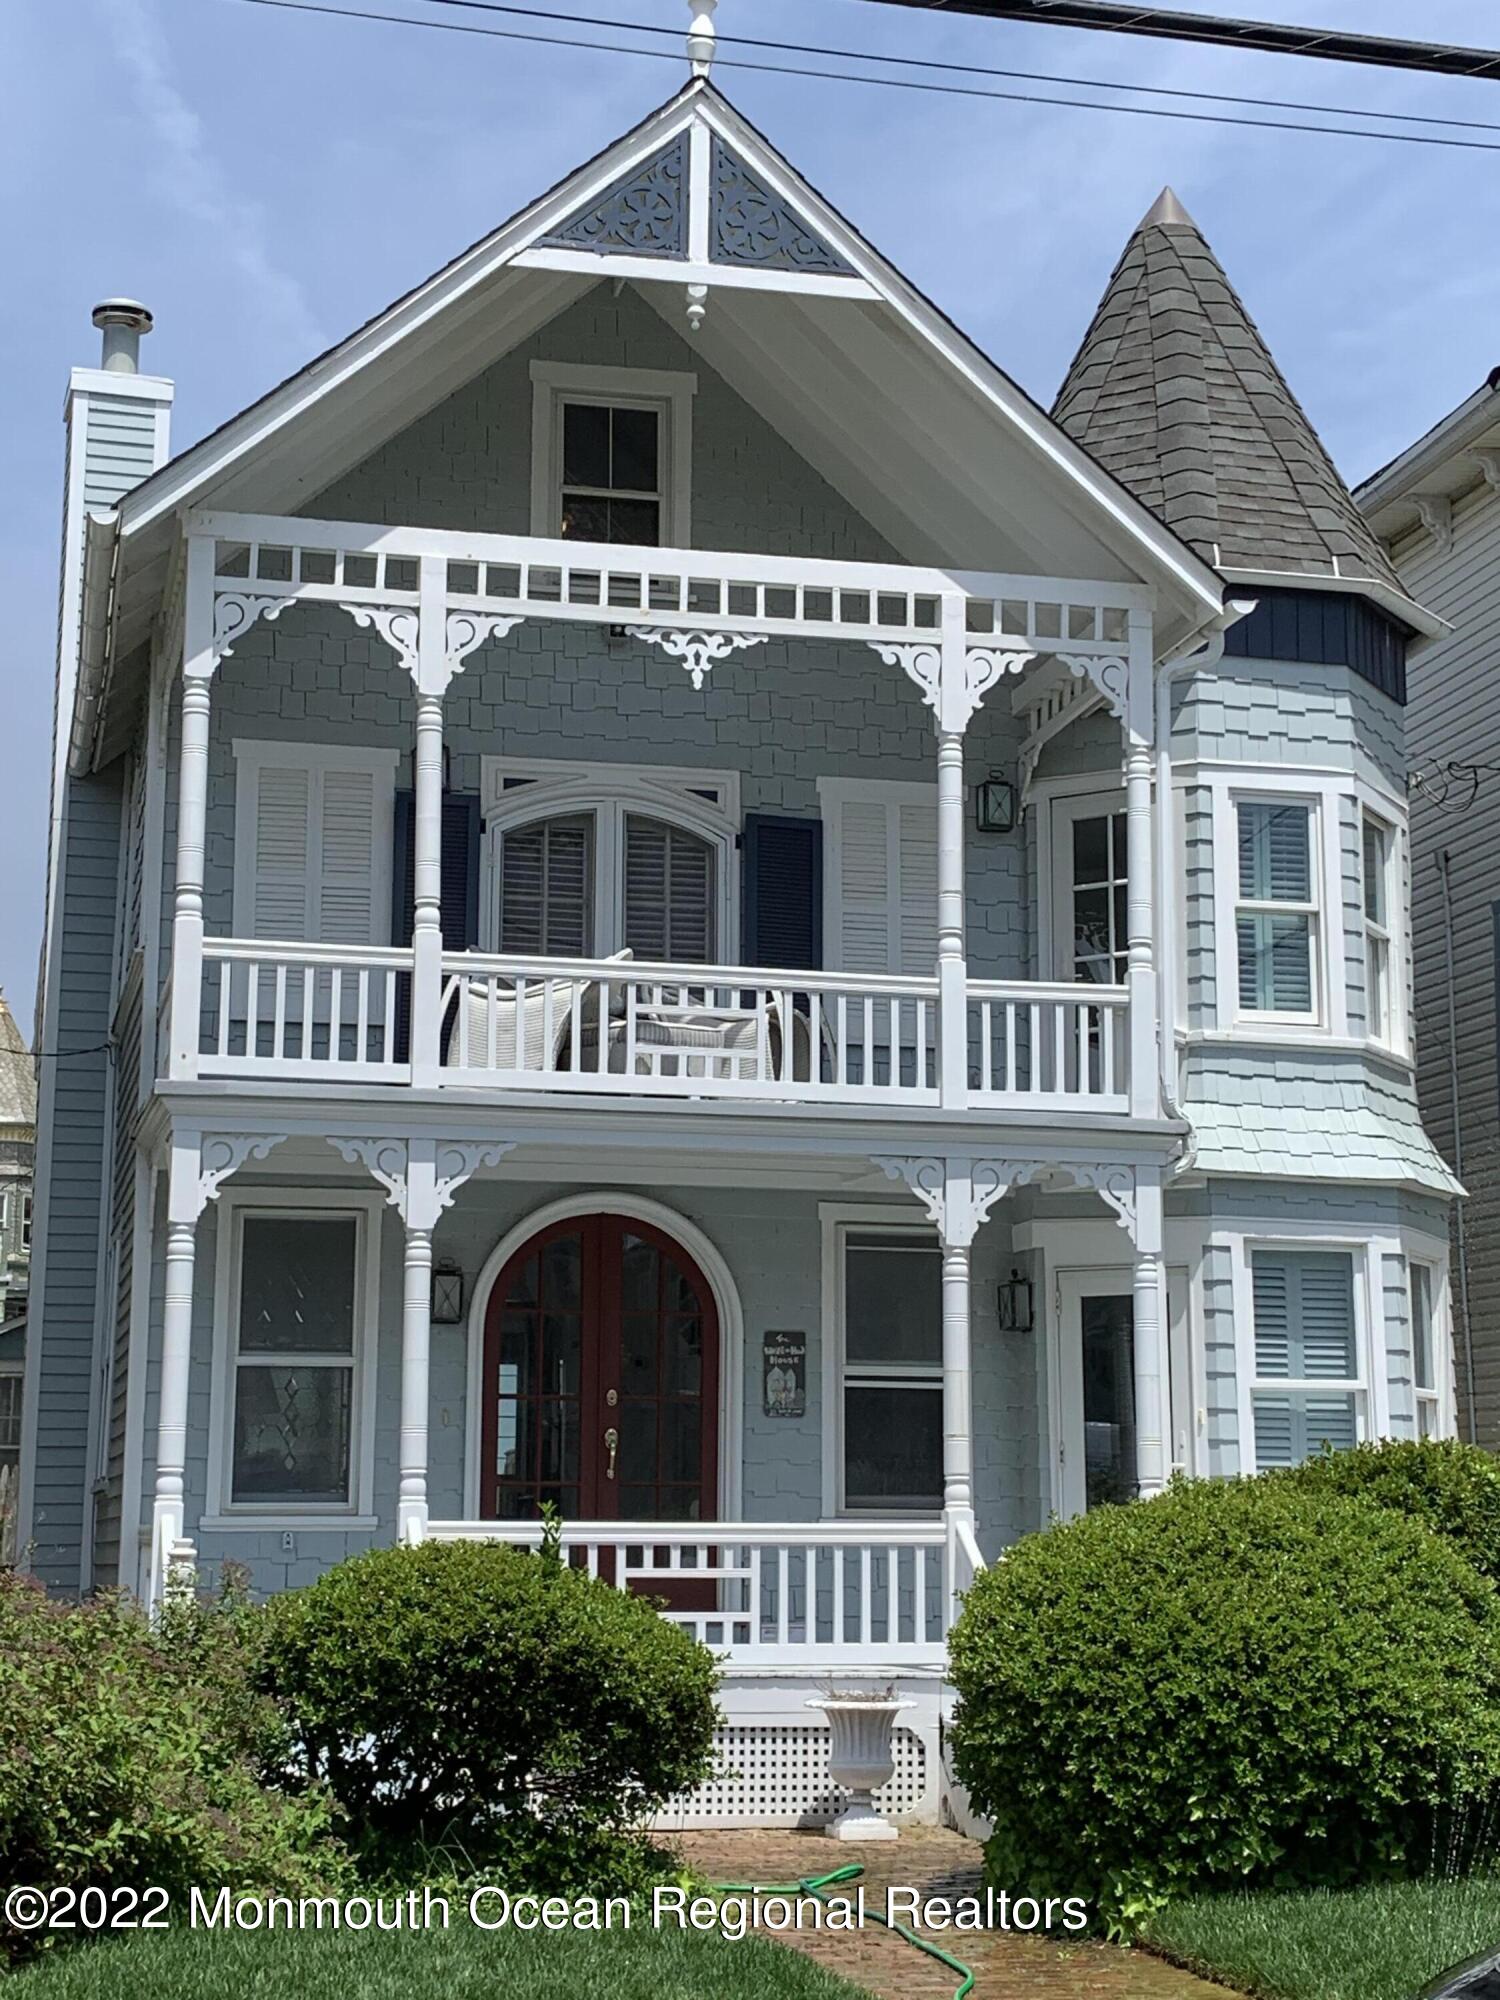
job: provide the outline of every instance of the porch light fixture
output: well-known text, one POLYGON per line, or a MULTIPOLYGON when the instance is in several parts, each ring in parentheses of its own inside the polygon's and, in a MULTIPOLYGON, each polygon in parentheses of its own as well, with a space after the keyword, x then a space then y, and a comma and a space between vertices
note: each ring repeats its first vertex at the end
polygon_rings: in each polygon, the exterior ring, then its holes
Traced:
POLYGON ((976 824, 978 832, 1007 833, 1014 831, 1016 823, 1016 787, 1012 781, 993 772, 976 786, 976 824))
POLYGON ((456 1324, 462 1321, 464 1304, 464 1277, 461 1269, 450 1260, 442 1260, 435 1263, 432 1270, 430 1318, 434 1324, 456 1324))
POLYGON ((1002 1282, 998 1289, 998 1322, 1001 1331, 1022 1334, 1034 1331, 1034 1303, 1032 1282, 1013 1267, 1009 1280, 1002 1282))

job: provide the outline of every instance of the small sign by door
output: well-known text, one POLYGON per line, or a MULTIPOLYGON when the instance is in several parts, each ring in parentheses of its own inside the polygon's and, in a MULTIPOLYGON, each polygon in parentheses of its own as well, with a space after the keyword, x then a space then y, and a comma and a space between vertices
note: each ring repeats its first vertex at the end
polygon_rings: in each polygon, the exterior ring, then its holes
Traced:
POLYGON ((801 1332, 767 1331, 763 1337, 764 1412, 769 1417, 802 1418, 806 1409, 806 1334, 801 1332))

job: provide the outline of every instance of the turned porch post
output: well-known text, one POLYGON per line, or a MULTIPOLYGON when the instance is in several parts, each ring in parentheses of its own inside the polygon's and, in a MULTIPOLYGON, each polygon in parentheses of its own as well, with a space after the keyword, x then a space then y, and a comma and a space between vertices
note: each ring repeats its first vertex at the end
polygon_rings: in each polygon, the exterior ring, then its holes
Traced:
POLYGON ((951 593, 943 597, 939 700, 937 706, 937 805, 938 1031, 939 1099, 944 1109, 965 1109, 968 1101, 968 1042, 965 887, 964 725, 968 714, 966 644, 966 598, 951 593))
POLYGON ((404 1247, 397 1540, 402 1545, 421 1543, 426 1537, 429 1514, 428 1488, 432 1243, 432 1228, 414 1227, 407 1222, 404 1247))
POLYGON ((1154 717, 1152 621, 1148 613, 1132 611, 1128 627, 1128 682, 1125 767, 1127 826, 1127 985, 1129 997, 1130 1108, 1132 1116, 1156 1118, 1161 1112, 1157 985, 1154 958, 1154 857, 1152 792, 1154 717))
POLYGON ((173 1138, 169 1170, 162 1340, 148 1600, 148 1609, 155 1611, 162 1603, 174 1563, 192 1563, 193 1551, 185 1536, 185 1471, 197 1224, 201 1209, 199 1137, 196 1133, 173 1138))
POLYGON ((1162 1189, 1159 1175, 1137 1169, 1133 1298, 1134 1392, 1136 1445, 1136 1488, 1142 1498, 1163 1491, 1167 1474, 1167 1424, 1166 1313, 1162 1189))
POLYGON ((213 588, 215 545, 211 538, 194 536, 187 541, 181 722, 178 786, 168 1073, 174 1078, 195 1078, 199 1060, 204 927, 203 908, 211 703, 210 684, 215 665, 213 588))
POLYGON ((442 557, 422 557, 419 576, 419 621, 414 768, 413 856, 414 864, 413 961, 410 1055, 414 1084, 436 1084, 440 1063, 442 988, 441 839, 442 808, 442 694, 448 678, 446 639, 446 562, 442 557))

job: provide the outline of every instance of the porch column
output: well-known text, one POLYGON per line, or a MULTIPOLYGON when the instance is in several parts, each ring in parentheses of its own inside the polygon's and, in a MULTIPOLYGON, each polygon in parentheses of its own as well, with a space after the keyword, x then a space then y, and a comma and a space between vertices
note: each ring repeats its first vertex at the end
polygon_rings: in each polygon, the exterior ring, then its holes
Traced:
POLYGON ((1167 1472, 1166 1431, 1166 1390, 1165 1271, 1163 1255, 1162 1196, 1160 1176, 1137 1170, 1133 1298, 1134 1392, 1136 1444, 1136 1486, 1139 1497, 1147 1498, 1164 1490, 1167 1472))
POLYGON ((192 1563, 193 1550, 185 1535, 185 1475, 197 1221, 202 1207, 199 1176, 199 1146, 197 1135, 173 1139, 169 1172, 162 1340, 148 1606, 154 1612, 164 1599, 174 1563, 192 1563))
POLYGON ((939 1097, 944 1109, 964 1109, 968 1101, 968 1049, 965 879, 964 730, 951 725, 967 716, 965 598, 952 594, 943 598, 937 745, 937 813, 938 829, 937 886, 939 1017, 938 1027, 939 1097))
POLYGON ((963 1512, 972 1517, 974 1505, 972 1415, 971 1318, 971 1244, 945 1235, 942 1239, 943 1487, 944 1514, 963 1512))
POLYGON ((397 1533, 399 1544, 417 1544, 426 1539, 428 1516, 428 1470, 431 1282, 433 1258, 431 1229, 407 1226, 405 1233, 397 1533))
POLYGON ((1129 619, 1126 778, 1127 844, 1127 985, 1129 997, 1130 1107, 1132 1116, 1154 1118, 1161 1114, 1156 978, 1154 960, 1154 857, 1152 783, 1154 711, 1152 625, 1149 613, 1132 612, 1129 619))
POLYGON ((419 624, 414 761, 414 892, 412 1005, 410 1052, 414 1084, 436 1084, 440 1062, 443 939, 441 926, 442 692, 447 680, 446 635, 446 562, 441 558, 423 557, 419 574, 419 624))
POLYGON ((188 539, 184 607, 184 645, 171 978, 170 1039, 167 1074, 176 1079, 195 1079, 199 1060, 204 927, 203 904, 211 701, 210 684, 215 664, 213 641, 213 579, 215 545, 211 538, 195 537, 188 539))

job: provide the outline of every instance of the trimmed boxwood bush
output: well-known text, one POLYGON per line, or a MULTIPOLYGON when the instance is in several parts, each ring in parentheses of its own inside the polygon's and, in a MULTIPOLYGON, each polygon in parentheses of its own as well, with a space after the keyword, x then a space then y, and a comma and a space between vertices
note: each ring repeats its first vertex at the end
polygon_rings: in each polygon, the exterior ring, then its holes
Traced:
POLYGON ((1429 1858, 1435 1813, 1488 1793, 1500 1776, 1500 1604, 1493 1585, 1422 1524, 1367 1503, 1263 1481, 1181 1483, 1149 1503, 1101 1509, 1022 1541, 976 1581, 952 1638, 952 1676, 959 1693, 954 1764, 977 1809, 996 1823, 986 1858, 996 1884, 1029 1894, 1082 1895, 1113 1929, 1128 1931, 1171 1895, 1193 1889, 1330 1884, 1420 1868, 1429 1858))
MULTIPOLYGON (((110 1595, 82 1605, 52 1600, 33 1580, 0 1570, 0 1883, 75 1887, 162 1886, 178 1900, 193 1883, 305 1894, 338 1884, 347 1872, 347 1858, 329 1835, 332 1805, 319 1790, 288 1797, 271 1782, 289 1756, 289 1738, 275 1707, 253 1684, 258 1614, 236 1596, 174 1608, 156 1630, 128 1600, 110 1595)), ((36 1942, 0 1926, 0 1957, 36 1942)))
POLYGON ((1423 1521, 1457 1548, 1481 1572, 1500 1584, 1500 1464, 1490 1452, 1454 1439, 1442 1440, 1381 1440, 1343 1451, 1322 1453, 1291 1469, 1263 1475, 1267 1480, 1286 1483, 1311 1493, 1359 1496, 1423 1521))
POLYGON ((423 1842, 479 1861, 502 1857, 513 1879, 532 1870, 558 1889, 566 1877, 609 1865, 621 1839, 677 1790, 697 1784, 710 1770, 717 1668, 711 1652, 661 1615, 653 1603, 541 1555, 498 1543, 434 1543, 369 1552, 331 1569, 313 1585, 270 1601, 267 1680, 291 1715, 308 1776, 326 1780, 371 1855, 388 1865, 423 1842))

